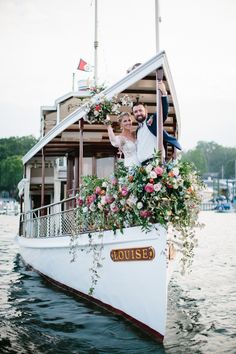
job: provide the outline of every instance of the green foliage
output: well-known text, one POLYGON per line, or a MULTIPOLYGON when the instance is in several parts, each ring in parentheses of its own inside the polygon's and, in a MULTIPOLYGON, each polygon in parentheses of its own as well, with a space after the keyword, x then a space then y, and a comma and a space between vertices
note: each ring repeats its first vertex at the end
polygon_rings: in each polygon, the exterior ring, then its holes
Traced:
POLYGON ((202 175, 206 173, 213 173, 217 176, 222 178, 222 165, 224 173, 223 178, 231 179, 235 178, 235 168, 236 152, 236 148, 224 147, 214 142, 209 142, 199 141, 195 149, 190 150, 183 154, 182 161, 192 162, 200 173, 202 175))
POLYGON ((24 156, 24 155, 37 141, 38 140, 31 135, 30 136, 16 137, 4 138, 0 139, 0 161, 7 158, 7 157, 16 155, 19 156, 24 156))
POLYGON ((6 190, 10 192, 10 194, 14 194, 15 189, 16 190, 18 182, 21 180, 22 176, 22 161, 20 156, 10 156, 3 160, 2 160, 0 165, 1 171, 1 188, 2 190, 6 190))
POLYGON ((204 186, 196 171, 191 164, 179 160, 169 161, 168 163, 162 164, 158 155, 149 165, 142 167, 137 166, 128 169, 124 167, 123 163, 119 163, 114 175, 109 179, 100 179, 96 177, 87 176, 82 185, 77 196, 77 224, 80 232, 88 232, 97 231, 101 232, 112 229, 114 231, 119 230, 122 232, 127 227, 140 225, 144 231, 150 230, 156 222, 162 225, 166 228, 171 227, 178 231, 183 244, 184 253, 187 258, 191 258, 195 243, 194 233, 193 228, 199 225, 197 220, 201 201, 201 193, 204 186))
POLYGON ((37 141, 31 134, 30 136, 16 137, 4 138, 0 139, 0 191, 4 190, 9 192, 12 197, 16 197, 17 193, 17 184, 21 179, 23 175, 23 171, 22 158, 24 155, 37 141))

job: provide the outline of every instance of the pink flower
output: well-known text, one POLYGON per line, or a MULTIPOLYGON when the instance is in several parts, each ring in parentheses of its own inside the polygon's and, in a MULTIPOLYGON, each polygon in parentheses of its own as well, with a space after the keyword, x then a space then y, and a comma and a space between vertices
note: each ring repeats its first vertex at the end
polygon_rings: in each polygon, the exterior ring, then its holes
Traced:
POLYGON ((150 211, 146 210, 142 210, 141 212, 140 210, 140 216, 144 218, 150 217, 152 215, 150 211))
POLYGON ((154 170, 157 176, 162 176, 163 174, 163 168, 159 166, 158 166, 154 168, 154 170))
POLYGON ((128 190, 126 186, 123 186, 121 189, 121 195, 123 196, 127 196, 128 192, 128 190))
POLYGON ((154 187, 152 183, 148 183, 144 188, 146 192, 151 193, 154 191, 154 187))
POLYGON ((112 204, 115 199, 115 198, 109 195, 106 195, 105 198, 106 203, 108 204, 112 204))
POLYGON ((87 204, 88 205, 89 205, 95 201, 96 200, 96 196, 97 195, 93 194, 89 196, 88 196, 86 200, 87 204))
POLYGON ((77 207, 78 206, 82 206, 83 204, 83 200, 80 198, 76 200, 77 207))
POLYGON ((99 195, 101 194, 101 189, 98 185, 95 190, 95 193, 99 195))
POLYGON ((119 210, 119 209, 115 204, 111 204, 110 207, 111 211, 114 212, 118 212, 119 210))
POLYGON ((117 183, 117 179, 116 178, 112 178, 111 181, 112 185, 116 185, 117 183))

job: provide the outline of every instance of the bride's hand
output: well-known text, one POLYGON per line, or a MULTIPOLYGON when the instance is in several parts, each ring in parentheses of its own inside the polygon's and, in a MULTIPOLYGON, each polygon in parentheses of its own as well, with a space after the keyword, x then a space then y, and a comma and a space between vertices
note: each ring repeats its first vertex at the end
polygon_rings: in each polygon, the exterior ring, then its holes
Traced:
POLYGON ((107 113, 106 118, 104 121, 104 124, 107 125, 111 125, 112 123, 112 122, 109 115, 107 113))

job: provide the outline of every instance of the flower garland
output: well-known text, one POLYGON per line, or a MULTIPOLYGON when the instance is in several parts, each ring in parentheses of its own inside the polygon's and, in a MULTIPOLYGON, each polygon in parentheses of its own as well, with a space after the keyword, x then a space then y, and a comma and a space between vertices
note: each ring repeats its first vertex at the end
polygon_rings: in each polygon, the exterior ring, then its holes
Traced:
POLYGON ((113 96, 110 100, 101 92, 105 89, 106 88, 103 86, 90 88, 91 95, 95 95, 95 100, 89 100, 86 104, 86 108, 87 114, 85 120, 91 124, 94 123, 102 123, 107 124, 106 117, 108 114, 115 115, 119 115, 121 112, 121 107, 123 106, 128 107, 132 107, 133 104, 131 100, 128 95, 123 95, 118 100, 118 96, 113 96))
POLYGON ((109 179, 100 179, 94 176, 88 176, 84 177, 82 186, 79 195, 77 195, 77 221, 80 232, 102 231, 112 229, 115 233, 117 229, 123 231, 123 228, 140 225, 143 231, 147 231, 151 229, 156 222, 167 228, 170 227, 177 231, 182 243, 183 262, 185 266, 191 263, 194 248, 196 244, 195 228, 200 225, 198 222, 198 214, 200 210, 201 199, 201 195, 204 185, 199 176, 191 164, 178 160, 170 161, 166 163, 161 163, 158 153, 151 163, 144 167, 126 168, 120 161, 114 175, 109 179))

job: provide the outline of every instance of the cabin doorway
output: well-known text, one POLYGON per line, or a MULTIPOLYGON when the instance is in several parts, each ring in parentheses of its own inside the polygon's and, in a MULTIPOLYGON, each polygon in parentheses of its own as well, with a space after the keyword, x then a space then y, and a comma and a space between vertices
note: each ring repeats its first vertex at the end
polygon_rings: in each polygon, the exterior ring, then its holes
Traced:
MULTIPOLYGON (((32 209, 36 209, 41 207, 41 195, 32 195, 31 198, 32 209)), ((51 195, 47 194, 45 195, 44 196, 44 205, 48 205, 51 204, 51 195)))

